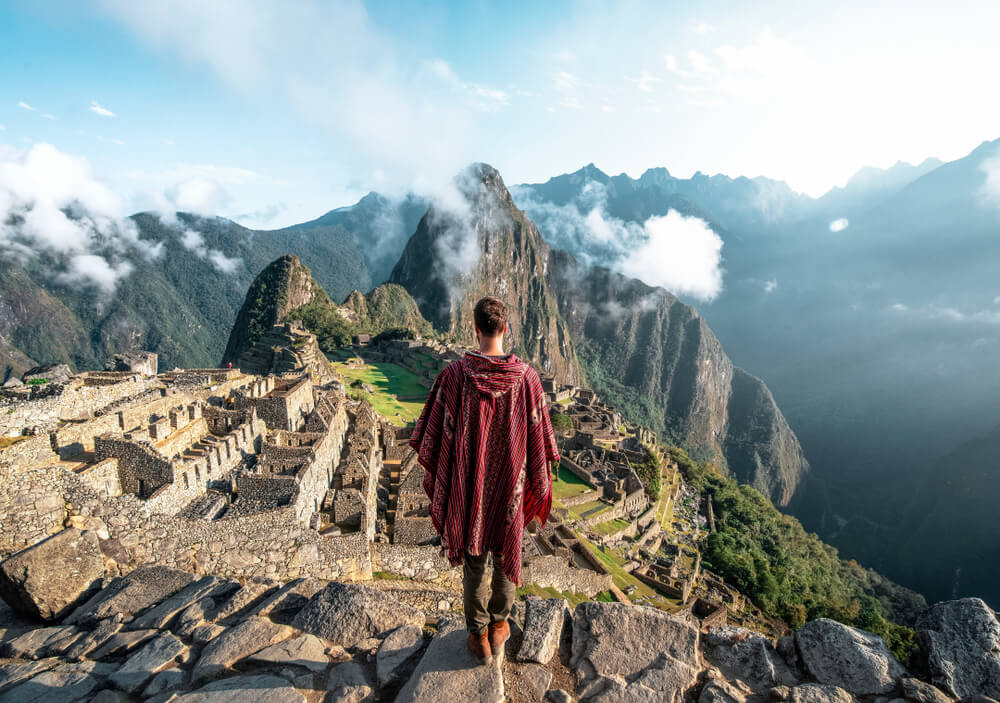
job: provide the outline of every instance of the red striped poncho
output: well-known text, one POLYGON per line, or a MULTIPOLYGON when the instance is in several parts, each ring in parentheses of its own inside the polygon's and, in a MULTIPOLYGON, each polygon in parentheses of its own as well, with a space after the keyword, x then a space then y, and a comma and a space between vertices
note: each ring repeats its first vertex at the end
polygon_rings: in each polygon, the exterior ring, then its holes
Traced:
POLYGON ((548 462, 557 461, 559 456, 539 376, 531 367, 513 355, 499 361, 474 352, 467 352, 463 359, 450 364, 437 376, 409 443, 418 454, 419 462, 426 470, 422 485, 431 501, 430 515, 452 565, 462 564, 464 552, 475 555, 489 551, 502 553, 504 572, 513 583, 520 584, 523 527, 537 516, 544 526, 552 506, 552 481, 548 462))

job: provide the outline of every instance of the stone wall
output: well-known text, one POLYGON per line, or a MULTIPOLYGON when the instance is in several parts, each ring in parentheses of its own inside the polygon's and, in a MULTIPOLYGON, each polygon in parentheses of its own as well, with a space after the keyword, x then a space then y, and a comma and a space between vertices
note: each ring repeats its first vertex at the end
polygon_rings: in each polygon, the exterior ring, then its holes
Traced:
POLYGON ((452 567, 447 558, 441 554, 441 548, 437 546, 422 546, 395 544, 376 542, 371 545, 373 570, 423 581, 440 581, 456 583, 460 588, 462 577, 462 567, 452 567))
POLYGON ((68 384, 49 383, 32 387, 27 396, 7 395, 0 397, 0 436, 18 436, 25 427, 51 428, 61 419, 79 419, 92 417, 96 411, 114 402, 140 394, 157 382, 155 378, 144 378, 138 374, 126 376, 116 382, 103 385, 87 385, 85 376, 74 377, 68 384))
POLYGON ((612 585, 612 576, 608 573, 579 568, 571 565, 566 558, 556 555, 545 555, 531 559, 522 570, 522 578, 525 583, 531 583, 544 587, 553 587, 560 591, 579 592, 591 597, 602 591, 609 590, 612 585))

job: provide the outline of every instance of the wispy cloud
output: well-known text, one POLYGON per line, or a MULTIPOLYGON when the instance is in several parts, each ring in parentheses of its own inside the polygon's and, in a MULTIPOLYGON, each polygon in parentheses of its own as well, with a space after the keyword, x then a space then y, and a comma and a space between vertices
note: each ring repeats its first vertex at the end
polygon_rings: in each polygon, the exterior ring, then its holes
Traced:
POLYGON ((708 57, 696 50, 688 50, 688 59, 695 73, 703 75, 710 74, 718 74, 719 70, 708 57))
POLYGON ((688 71, 680 68, 676 57, 668 54, 664 56, 664 62, 668 70, 677 75, 683 77, 690 75, 688 71))
POLYGON ((561 97, 560 106, 571 109, 582 109, 582 105, 579 99, 578 90, 581 83, 580 78, 574 74, 566 71, 557 71, 552 74, 553 84, 556 91, 561 97))
POLYGON ((778 287, 778 283, 776 279, 772 278, 764 283, 764 289, 765 293, 770 293, 774 291, 778 287))
POLYGON ((16 104, 19 108, 30 111, 36 111, 38 109, 22 101, 20 101, 16 104))
POLYGON ((57 118, 53 115, 49 113, 41 113, 40 116, 41 117, 48 120, 56 120, 57 118))
POLYGON ((102 117, 114 118, 118 116, 115 113, 99 104, 97 101, 91 101, 91 104, 88 110, 102 117))
POLYGON ((126 143, 122 140, 117 138, 114 138, 110 140, 111 142, 117 145, 123 145, 126 143))
POLYGON ((638 89, 643 92, 652 92, 656 89, 656 85, 662 80, 647 70, 643 69, 638 77, 634 78, 628 78, 629 81, 635 83, 638 89))
POLYGON ((0 125, 0 131, 5 131, 6 129, 5 125, 1 124, 0 125))

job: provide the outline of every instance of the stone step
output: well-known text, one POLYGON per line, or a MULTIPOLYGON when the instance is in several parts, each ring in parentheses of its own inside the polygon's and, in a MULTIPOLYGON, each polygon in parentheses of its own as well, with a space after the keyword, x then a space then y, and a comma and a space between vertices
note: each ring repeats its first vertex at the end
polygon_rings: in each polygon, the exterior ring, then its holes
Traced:
POLYGON ((467 634, 462 620, 452 617, 445 617, 438 622, 438 632, 429 645, 414 672, 395 698, 398 703, 437 703, 444 700, 450 703, 475 702, 487 702, 502 703, 504 699, 504 685, 502 673, 502 657, 494 657, 489 664, 479 665, 467 648, 466 643, 467 634))

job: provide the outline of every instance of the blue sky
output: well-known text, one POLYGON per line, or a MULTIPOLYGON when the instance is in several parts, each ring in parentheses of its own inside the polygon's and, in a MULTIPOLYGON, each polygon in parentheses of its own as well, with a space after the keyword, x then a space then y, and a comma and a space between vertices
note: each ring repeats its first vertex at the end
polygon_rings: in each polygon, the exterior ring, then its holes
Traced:
POLYGON ((879 3, 877 9, 858 2, 452 3, 184 0, 175 1, 14 2, 0 4, 0 142, 9 160, 42 142, 88 163, 90 175, 120 197, 125 210, 180 207, 236 217, 250 226, 275 227, 309 219, 373 190, 431 192, 465 163, 481 159, 498 167, 508 183, 539 181, 593 162, 606 171, 637 176, 647 167, 665 166, 681 177, 696 171, 777 178, 815 196, 865 166, 962 156, 984 140, 1000 137, 1000 94, 989 89, 1000 61, 1000 6, 993 2, 963 3, 962 10, 944 9, 942 3, 879 3))

